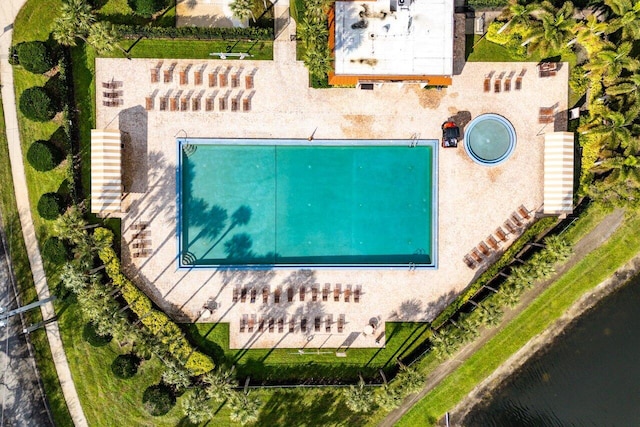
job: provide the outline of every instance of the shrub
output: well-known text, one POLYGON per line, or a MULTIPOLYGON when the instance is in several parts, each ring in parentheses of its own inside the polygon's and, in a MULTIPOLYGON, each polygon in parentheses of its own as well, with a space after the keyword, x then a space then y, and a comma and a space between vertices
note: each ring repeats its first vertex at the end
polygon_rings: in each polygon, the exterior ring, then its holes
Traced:
POLYGON ((128 2, 130 7, 135 13, 144 17, 151 17, 151 16, 167 7, 169 4, 169 0, 129 0, 128 2))
POLYGON ((58 218, 63 211, 63 206, 62 197, 57 193, 52 192, 43 194, 40 199, 37 206, 38 212, 42 218, 50 220, 54 220, 58 218))
POLYGON ((501 9, 508 5, 508 0, 468 0, 468 6, 474 9, 501 9))
POLYGON ((38 41, 19 43, 16 48, 19 64, 23 66, 26 70, 37 74, 41 74, 47 72, 53 67, 54 62, 51 53, 44 42, 38 41))
POLYGON ((43 87, 32 87, 25 90, 20 97, 20 110, 26 117, 34 121, 45 122, 51 120, 56 114, 53 101, 43 87))
POLYGON ((229 39, 234 40, 238 39, 243 40, 271 40, 273 37, 273 28, 241 27, 178 27, 138 26, 120 25, 115 27, 119 35, 124 38, 136 38, 140 37, 153 38, 171 38, 205 40, 225 40, 229 39))
POLYGON ((45 259, 54 264, 59 265, 63 264, 64 262, 68 260, 68 250, 64 243, 56 237, 49 237, 44 243, 42 249, 42 254, 45 259))
POLYGON ((114 338, 110 335, 101 335, 97 333, 95 326, 90 322, 85 325, 83 331, 83 339, 87 342, 94 347, 101 347, 108 344, 114 338))
POLYGON ((42 172, 51 170, 60 164, 63 158, 63 153, 56 147, 45 141, 34 141, 29 148, 27 152, 27 159, 33 168, 42 172))
POLYGON ((143 402, 145 410, 154 416, 160 416, 165 414, 176 404, 176 399, 171 389, 165 385, 159 384, 148 387, 143 394, 143 402))
POLYGON ((574 94, 581 97, 585 94, 588 88, 589 84, 589 78, 586 74, 585 69, 581 66, 575 66, 571 69, 569 81, 569 85, 574 94))
POLYGON ((137 373, 138 367, 140 363, 140 359, 136 355, 130 354, 126 354, 124 355, 120 355, 115 358, 111 366, 111 370, 117 378, 124 379, 128 379, 132 377, 137 373))

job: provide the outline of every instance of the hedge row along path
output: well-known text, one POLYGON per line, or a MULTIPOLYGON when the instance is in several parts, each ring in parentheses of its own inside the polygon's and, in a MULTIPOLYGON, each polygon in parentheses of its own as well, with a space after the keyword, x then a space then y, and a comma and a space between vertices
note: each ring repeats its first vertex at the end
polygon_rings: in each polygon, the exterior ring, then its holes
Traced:
POLYGON ((392 427, 416 404, 449 375, 455 371, 461 364, 483 346, 505 326, 515 318, 535 300, 550 284, 554 282, 588 254, 603 244, 618 228, 624 220, 624 210, 617 210, 607 216, 590 232, 574 245, 571 257, 563 264, 556 268, 556 272, 552 278, 545 281, 524 294, 518 305, 514 309, 506 309, 499 327, 493 328, 484 328, 479 338, 461 349, 458 353, 449 358, 428 375, 425 387, 419 393, 409 396, 400 406, 389 413, 378 427, 392 427))
MULTIPOLYGON (((9 63, 7 54, 11 45, 13 31, 12 26, 16 17, 26 0, 6 0, 0 4, 0 30, 7 29, 0 36, 0 80, 3 86, 2 95, 9 152, 17 205, 22 230, 37 294, 40 300, 48 298, 50 294, 36 237, 29 202, 22 151, 19 136, 13 74, 13 69, 9 63)), ((79 400, 61 339, 57 320, 46 324, 45 328, 58 377, 64 397, 73 421, 76 427, 83 427, 88 425, 79 400)), ((56 318, 53 303, 49 302, 41 306, 42 317, 45 322, 56 318)))

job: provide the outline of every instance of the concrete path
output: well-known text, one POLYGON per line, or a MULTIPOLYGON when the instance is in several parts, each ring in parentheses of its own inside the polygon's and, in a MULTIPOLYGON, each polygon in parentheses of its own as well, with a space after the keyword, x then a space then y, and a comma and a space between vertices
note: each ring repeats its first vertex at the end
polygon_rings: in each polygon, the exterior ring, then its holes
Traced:
POLYGON ((449 358, 428 375, 425 388, 418 393, 410 396, 397 408, 388 414, 378 427, 392 427, 416 404, 431 391, 444 379, 454 371, 501 330, 507 324, 516 317, 553 282, 566 272, 589 253, 604 243, 618 228, 622 224, 624 217, 624 211, 616 210, 601 221, 601 223, 579 241, 574 247, 574 252, 567 262, 556 270, 554 277, 536 286, 524 294, 519 304, 511 310, 506 310, 501 323, 497 328, 483 329, 479 338, 461 349, 454 357, 449 358))
MULTIPOLYGON (((48 298, 50 294, 36 237, 30 208, 24 166, 18 129, 17 115, 12 66, 8 63, 8 53, 13 32, 12 23, 26 0, 9 0, 0 3, 0 31, 4 31, 0 37, 0 80, 2 84, 2 100, 4 109, 6 130, 14 185, 21 226, 33 277, 39 300, 48 298)), ((77 392, 75 388, 61 338, 57 322, 51 322, 45 327, 54 362, 63 393, 73 421, 76 426, 86 426, 87 422, 81 407, 77 392)), ((53 303, 48 303, 41 306, 42 315, 44 320, 56 318, 53 303)))

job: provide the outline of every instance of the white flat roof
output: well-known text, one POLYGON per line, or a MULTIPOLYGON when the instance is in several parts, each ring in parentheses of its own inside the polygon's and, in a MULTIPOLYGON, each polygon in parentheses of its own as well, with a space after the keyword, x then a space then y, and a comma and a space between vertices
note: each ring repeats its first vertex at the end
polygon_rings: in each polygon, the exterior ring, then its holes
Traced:
POLYGON ((336 1, 335 6, 335 74, 340 75, 452 75, 453 65, 453 35, 454 5, 453 0, 379 0, 375 1, 336 1))

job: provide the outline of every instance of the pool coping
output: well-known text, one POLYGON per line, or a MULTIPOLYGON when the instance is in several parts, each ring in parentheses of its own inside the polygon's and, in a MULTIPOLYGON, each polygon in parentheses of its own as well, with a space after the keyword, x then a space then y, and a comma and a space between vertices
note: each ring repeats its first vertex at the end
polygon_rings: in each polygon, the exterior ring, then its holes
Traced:
POLYGON ((465 130, 464 147, 466 153, 473 162, 484 167, 492 167, 500 165, 507 161, 512 155, 515 150, 517 143, 517 135, 512 123, 504 116, 494 113, 485 113, 474 117, 465 130), (470 146, 470 140, 466 137, 477 124, 487 119, 495 119, 504 125, 512 140, 508 148, 503 155, 494 160, 486 160, 479 157, 470 146))
POLYGON ((178 270, 275 270, 308 269, 341 270, 351 269, 392 270, 398 269, 405 270, 438 270, 438 228, 439 224, 438 199, 438 153, 439 141, 434 139, 370 139, 364 140, 336 139, 314 139, 311 135, 308 139, 286 138, 271 139, 265 138, 191 138, 186 135, 183 137, 176 137, 176 232, 177 252, 175 257, 178 270), (183 147, 191 144, 210 145, 299 146, 365 146, 405 146, 410 148, 420 145, 426 145, 432 148, 432 153, 431 231, 431 264, 423 264, 407 263, 401 264, 285 264, 224 264, 196 265, 183 262, 182 240, 180 236, 182 232, 181 192, 182 184, 181 172, 182 168, 182 153, 183 147))

